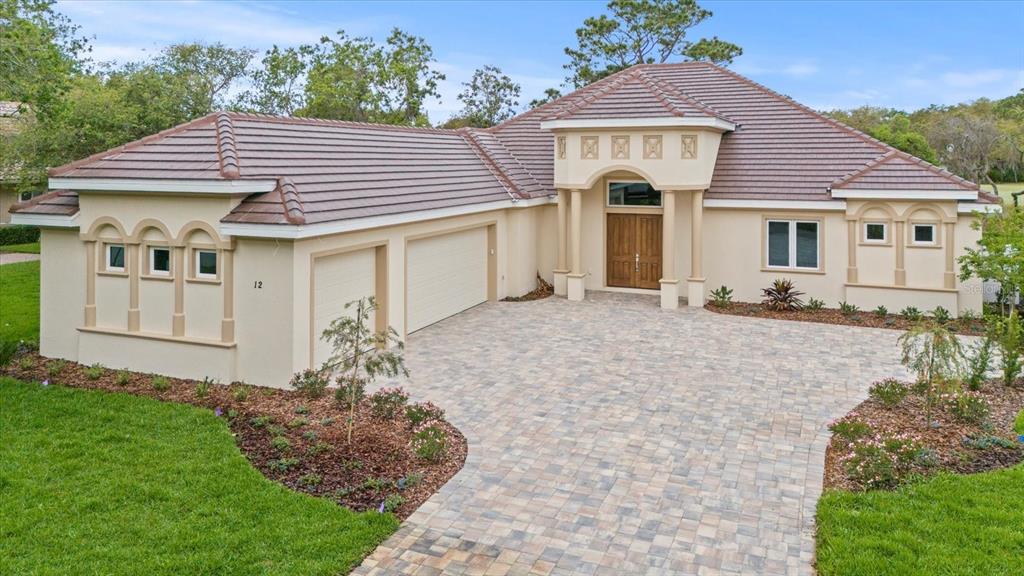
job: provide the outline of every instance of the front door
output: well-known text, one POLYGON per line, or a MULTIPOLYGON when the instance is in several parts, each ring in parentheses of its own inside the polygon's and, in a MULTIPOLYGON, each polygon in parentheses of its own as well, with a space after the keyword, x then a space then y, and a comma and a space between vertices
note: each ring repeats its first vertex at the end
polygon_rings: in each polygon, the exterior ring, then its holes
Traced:
POLYGON ((659 289, 662 267, 662 215, 609 213, 607 217, 607 286, 652 289, 659 289))

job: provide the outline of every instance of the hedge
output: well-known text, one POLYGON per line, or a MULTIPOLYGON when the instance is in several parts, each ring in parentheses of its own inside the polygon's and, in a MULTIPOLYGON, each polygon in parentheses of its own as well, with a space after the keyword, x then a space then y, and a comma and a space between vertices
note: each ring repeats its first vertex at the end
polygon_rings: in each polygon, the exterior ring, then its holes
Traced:
POLYGON ((38 241, 40 236, 40 232, 39 228, 34 226, 12 225, 0 226, 0 246, 8 245, 34 243, 38 241))

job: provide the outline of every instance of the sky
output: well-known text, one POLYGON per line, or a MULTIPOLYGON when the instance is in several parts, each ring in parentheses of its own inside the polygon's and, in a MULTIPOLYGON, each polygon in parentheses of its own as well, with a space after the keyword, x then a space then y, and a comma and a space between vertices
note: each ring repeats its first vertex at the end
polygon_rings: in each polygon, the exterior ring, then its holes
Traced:
MULTIPOLYGON (((1024 88, 1024 0, 984 2, 783 2, 705 1, 700 4, 715 15, 689 31, 688 39, 715 36, 742 46, 744 54, 733 62, 732 69, 809 106, 823 110, 870 105, 910 110, 934 104, 953 104, 982 97, 1002 98, 1024 88)), ((522 86, 521 106, 564 82, 565 47, 575 45, 575 31, 587 17, 604 13, 606 2, 354 2, 218 1, 144 2, 76 0, 58 2, 57 9, 71 18, 91 40, 93 60, 122 62, 149 58, 167 44, 192 41, 215 42, 258 49, 312 43, 341 29, 354 36, 369 36, 381 42, 394 27, 422 37, 433 47, 437 70, 448 77, 439 86, 440 98, 427 103, 432 122, 441 122, 461 107, 456 97, 477 67, 495 64, 522 86)))

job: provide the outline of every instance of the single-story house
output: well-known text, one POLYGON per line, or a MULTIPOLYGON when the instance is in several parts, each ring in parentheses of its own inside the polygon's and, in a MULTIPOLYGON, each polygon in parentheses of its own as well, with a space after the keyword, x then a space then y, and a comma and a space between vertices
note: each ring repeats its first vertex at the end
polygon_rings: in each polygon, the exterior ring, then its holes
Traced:
POLYGON ((330 353, 318 336, 352 299, 374 295, 381 306, 373 322, 406 335, 475 305, 532 291, 538 274, 573 302, 596 290, 660 294, 661 307, 702 306, 710 289, 726 284, 739 300, 754 301, 775 278, 790 277, 810 297, 868 308, 943 307, 954 313, 981 308, 981 283, 957 279, 956 258, 978 239, 974 212, 992 208, 995 201, 973 184, 826 117, 729 70, 705 62, 635 66, 491 128, 447 130, 220 112, 50 171, 50 192, 13 208, 14 222, 42 226, 41 352, 48 356, 173 375, 283 386, 294 372, 320 364, 330 353))

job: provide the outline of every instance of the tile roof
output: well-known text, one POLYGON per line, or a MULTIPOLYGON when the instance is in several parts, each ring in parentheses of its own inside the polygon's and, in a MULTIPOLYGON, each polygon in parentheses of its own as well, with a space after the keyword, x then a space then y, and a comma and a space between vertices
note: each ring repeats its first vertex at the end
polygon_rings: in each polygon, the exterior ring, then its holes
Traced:
POLYGON ((213 114, 129 144, 52 170, 50 176, 111 178, 205 180, 257 179, 278 181, 275 191, 249 196, 223 221, 268 224, 307 224, 507 200, 535 198, 554 194, 553 137, 540 123, 549 119, 694 116, 715 117, 737 125, 736 129, 723 135, 707 198, 809 200, 829 200, 831 188, 872 187, 876 189, 978 190, 977 186, 826 117, 729 70, 706 62, 634 66, 491 128, 453 130, 403 127, 225 112, 213 114))
POLYGON ((28 201, 14 204, 9 211, 29 212, 35 214, 71 216, 78 212, 79 205, 77 192, 66 190, 54 190, 34 197, 28 201))

